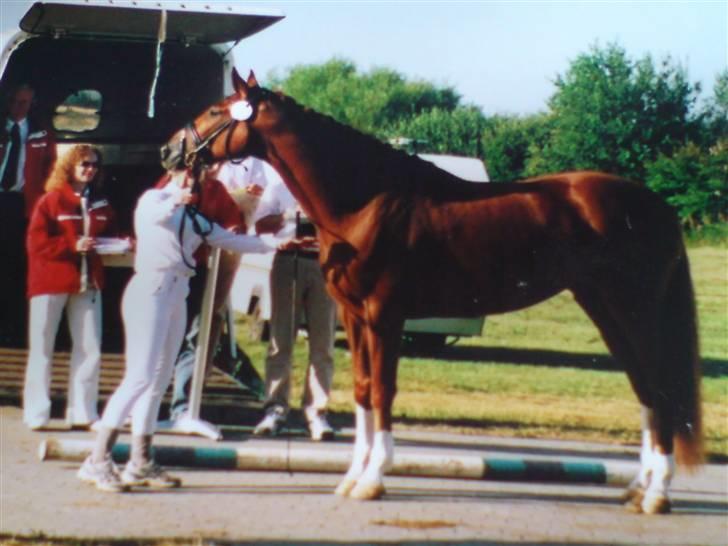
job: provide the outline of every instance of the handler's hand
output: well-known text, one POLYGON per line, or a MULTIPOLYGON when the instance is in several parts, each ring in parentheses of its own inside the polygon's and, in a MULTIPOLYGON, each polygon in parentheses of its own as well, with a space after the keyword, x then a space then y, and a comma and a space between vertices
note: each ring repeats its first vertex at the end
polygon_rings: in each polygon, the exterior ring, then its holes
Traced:
POLYGON ((250 184, 245 187, 246 194, 247 193, 253 196, 259 197, 263 194, 264 188, 257 184, 250 184))
POLYGON ((88 237, 82 237, 77 240, 76 247, 77 252, 87 252, 93 249, 95 245, 95 241, 94 238, 88 237))
POLYGON ((182 189, 179 195, 178 199, 178 203, 184 205, 191 204, 195 204, 197 201, 197 195, 193 193, 190 188, 187 187, 182 189))

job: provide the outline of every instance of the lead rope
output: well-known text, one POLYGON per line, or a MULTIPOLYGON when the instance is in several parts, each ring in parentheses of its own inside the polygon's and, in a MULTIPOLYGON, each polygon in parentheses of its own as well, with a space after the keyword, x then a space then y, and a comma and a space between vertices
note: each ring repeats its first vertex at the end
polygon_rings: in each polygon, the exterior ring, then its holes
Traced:
POLYGON ((187 258, 184 251, 184 229, 186 221, 188 217, 192 223, 192 229, 194 233, 201 237, 203 243, 207 243, 207 237, 213 230, 213 222, 199 210, 202 205, 202 187, 200 181, 199 167, 196 166, 194 172, 193 192, 199 196, 198 207, 191 205, 185 204, 178 234, 181 256, 184 263, 190 269, 195 270, 195 266, 187 258), (207 228, 203 228, 198 219, 201 218, 207 223, 207 228))
POLYGON ((166 41, 167 23, 167 11, 163 8, 160 13, 160 21, 157 39, 155 57, 155 70, 150 90, 147 117, 150 118, 154 118, 155 114, 155 110, 154 103, 161 65, 162 55, 162 43, 166 41))

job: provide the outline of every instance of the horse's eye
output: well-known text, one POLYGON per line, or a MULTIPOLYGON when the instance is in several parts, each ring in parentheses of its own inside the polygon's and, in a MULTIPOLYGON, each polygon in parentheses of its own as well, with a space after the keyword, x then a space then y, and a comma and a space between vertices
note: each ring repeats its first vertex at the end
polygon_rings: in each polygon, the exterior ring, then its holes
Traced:
POLYGON ((208 113, 212 116, 218 116, 222 115, 223 111, 220 109, 211 109, 208 113))

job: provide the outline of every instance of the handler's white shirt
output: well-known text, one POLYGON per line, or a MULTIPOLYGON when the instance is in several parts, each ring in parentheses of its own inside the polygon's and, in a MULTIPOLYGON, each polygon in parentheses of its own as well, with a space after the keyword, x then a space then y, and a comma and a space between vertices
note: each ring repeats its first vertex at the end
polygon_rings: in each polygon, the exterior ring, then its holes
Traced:
MULTIPOLYGON (((134 268, 137 273, 144 273, 168 270, 173 270, 190 277, 194 272, 185 262, 191 266, 195 265, 193 254, 203 240, 193 229, 192 219, 185 216, 185 207, 178 203, 182 189, 172 182, 161 189, 149 189, 139 199, 134 216, 134 225, 138 238, 134 268), (184 226, 180 242, 180 227, 184 217, 184 226)), ((257 237, 235 234, 199 215, 197 220, 205 235, 205 241, 212 246, 239 253, 265 253, 275 250, 257 237)))

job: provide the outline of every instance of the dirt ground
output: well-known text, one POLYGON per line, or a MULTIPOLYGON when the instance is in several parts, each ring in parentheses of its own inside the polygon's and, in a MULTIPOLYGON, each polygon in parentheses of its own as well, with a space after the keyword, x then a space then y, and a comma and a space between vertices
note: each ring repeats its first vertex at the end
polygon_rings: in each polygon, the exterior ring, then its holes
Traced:
MULTIPOLYGON (((674 512, 666 516, 642 516, 627 512, 619 500, 622 488, 615 486, 399 477, 387 477, 387 495, 379 502, 360 502, 339 498, 332 494, 341 474, 321 473, 219 470, 180 468, 174 471, 185 481, 181 489, 164 491, 138 491, 122 494, 102 493, 76 479, 78 463, 63 461, 40 462, 37 455, 40 442, 47 438, 92 440, 94 434, 66 431, 60 421, 53 421, 49 430, 34 433, 23 427, 19 408, 0 406, 0 538, 7 542, 17 539, 42 542, 65 539, 95 543, 178 541, 197 544, 383 544, 511 544, 728 545, 728 466, 708 465, 695 475, 677 474, 673 488, 674 512)), ((397 452, 450 454, 555 461, 573 460, 636 463, 635 449, 570 442, 548 442, 436 433, 397 432, 397 452)), ((267 441, 250 437, 248 428, 225 427, 222 443, 195 437, 157 435, 157 445, 195 446, 290 450, 304 448, 332 454, 351 451, 351 430, 341 431, 334 443, 315 445, 298 432, 267 441)), ((120 442, 130 441, 125 433, 120 442)))

